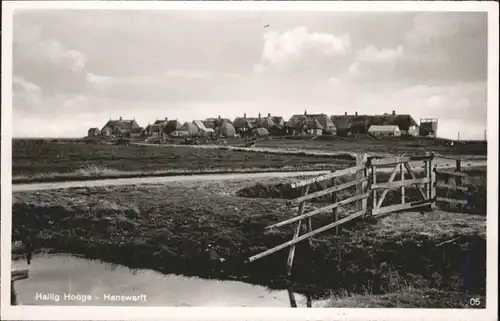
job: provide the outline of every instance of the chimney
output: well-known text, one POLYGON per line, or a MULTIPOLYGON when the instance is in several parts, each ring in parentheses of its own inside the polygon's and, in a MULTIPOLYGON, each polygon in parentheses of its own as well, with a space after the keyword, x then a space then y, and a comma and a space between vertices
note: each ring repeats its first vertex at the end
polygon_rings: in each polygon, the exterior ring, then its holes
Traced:
POLYGON ((261 113, 259 112, 258 117, 260 120, 261 116, 261 113))
POLYGON ((392 113, 393 116, 397 115, 396 114, 395 110, 393 110, 392 113))
POLYGON ((305 110, 304 113, 305 116, 307 116, 307 110, 305 110))
POLYGON ((268 117, 271 117, 271 113, 268 113, 268 117))
POLYGON ((221 116, 219 114, 218 119, 221 119, 221 116))
POLYGON ((246 113, 244 113, 244 117, 246 120, 246 113))
POLYGON ((356 110, 355 115, 356 116, 358 116, 358 112, 356 110))
POLYGON ((347 114, 349 113, 345 112, 345 116, 349 115, 347 114))
POLYGON ((120 116, 119 118, 120 122, 122 120, 122 116, 120 116))
POLYGON ((165 121, 168 121, 168 117, 165 117, 165 121))

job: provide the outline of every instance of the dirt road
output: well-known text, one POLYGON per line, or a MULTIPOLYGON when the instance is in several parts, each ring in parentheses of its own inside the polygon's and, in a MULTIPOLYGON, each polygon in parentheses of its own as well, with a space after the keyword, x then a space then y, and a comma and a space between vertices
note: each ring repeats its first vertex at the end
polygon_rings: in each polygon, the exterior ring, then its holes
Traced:
MULTIPOLYGON (((254 173, 211 174, 195 175, 188 175, 164 177, 117 178, 113 179, 90 180, 82 181, 53 182, 47 183, 18 184, 12 185, 12 192, 19 192, 43 190, 82 187, 94 187, 105 186, 128 185, 157 184, 164 184, 170 182, 195 181, 208 180, 230 180, 249 179, 270 178, 274 177, 279 178, 301 176, 308 176, 321 175, 329 171, 300 171, 298 172, 276 172, 254 173)), ((438 158, 435 163, 437 168, 452 168, 456 165, 454 160, 438 158)), ((470 160, 463 163, 463 168, 483 167, 487 165, 485 160, 470 160)), ((409 165, 417 171, 422 170, 422 162, 414 162, 409 165)), ((380 168, 379 171, 392 171, 392 168, 380 168)))

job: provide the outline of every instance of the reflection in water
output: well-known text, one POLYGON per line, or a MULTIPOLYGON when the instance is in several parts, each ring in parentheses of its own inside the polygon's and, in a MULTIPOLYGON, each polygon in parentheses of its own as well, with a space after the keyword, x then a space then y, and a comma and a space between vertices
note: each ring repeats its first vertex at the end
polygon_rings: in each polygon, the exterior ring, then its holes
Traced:
MULTIPOLYGON (((229 281, 207 280, 197 278, 174 275, 166 275, 150 270, 132 270, 122 266, 66 255, 44 254, 35 256, 29 267, 30 274, 28 279, 16 282, 15 287, 20 304, 27 305, 99 305, 118 306, 137 305, 160 306, 199 306, 274 307, 290 307, 287 291, 271 291, 267 288, 236 281, 229 281)), ((27 268, 25 260, 13 262, 13 269, 27 268)), ((296 295, 298 306, 305 306, 306 300, 302 295, 296 295)))

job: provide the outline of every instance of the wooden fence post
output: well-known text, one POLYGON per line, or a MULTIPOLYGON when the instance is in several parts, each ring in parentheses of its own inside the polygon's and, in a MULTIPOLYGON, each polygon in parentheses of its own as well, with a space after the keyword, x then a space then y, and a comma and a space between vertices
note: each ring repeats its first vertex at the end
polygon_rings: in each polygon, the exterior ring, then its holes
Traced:
MULTIPOLYGON (((361 166, 365 164, 366 162, 366 154, 357 154, 356 157, 356 166, 361 166)), ((356 202, 356 211, 359 211, 365 208, 366 200, 361 200, 356 202)), ((356 195, 360 195, 364 192, 364 188, 365 184, 361 183, 356 186, 356 195)), ((365 170, 358 170, 356 173, 355 178, 358 179, 363 177, 364 171, 365 170)))
MULTIPOLYGON (((405 188, 403 185, 401 188, 401 204, 405 204, 405 188)), ((404 175, 405 177, 404 170, 404 163, 402 163, 400 164, 400 168, 401 174, 400 172, 401 177, 401 181, 404 181, 404 175)))
MULTIPOLYGON (((377 190, 374 188, 372 188, 372 214, 377 211, 377 190)), ((377 181, 376 174, 376 167, 375 165, 371 165, 372 176, 371 183, 373 185, 375 185, 377 181)))
MULTIPOLYGON (((455 172, 461 172, 461 161, 460 159, 456 159, 456 167, 455 172)), ((457 186, 461 186, 462 184, 462 178, 460 176, 456 176, 458 177, 455 177, 455 182, 457 186)))
MULTIPOLYGON (((289 254, 287 261, 287 275, 289 279, 291 277, 295 250, 295 244, 290 247, 289 254)), ((296 301, 295 298, 293 291, 290 286, 288 291, 291 307, 297 307, 296 301)), ((298 220, 294 233, 293 239, 296 239, 299 235, 300 233, 302 220, 298 220)), ((298 213, 299 216, 303 214, 304 207, 305 205, 305 201, 304 201, 299 204, 299 208, 298 213)), ((304 187, 304 191, 303 195, 307 195, 309 191, 310 185, 308 185, 304 187)))
POLYGON ((430 157, 428 163, 428 168, 427 170, 429 174, 429 199, 431 202, 430 206, 433 211, 436 207, 436 174, 433 169, 434 159, 434 153, 430 152, 429 155, 430 157))

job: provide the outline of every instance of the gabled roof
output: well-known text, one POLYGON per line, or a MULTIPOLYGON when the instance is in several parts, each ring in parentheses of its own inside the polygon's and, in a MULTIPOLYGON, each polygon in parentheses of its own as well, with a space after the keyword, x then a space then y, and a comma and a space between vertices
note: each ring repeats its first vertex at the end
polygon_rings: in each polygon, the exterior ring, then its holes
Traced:
POLYGON ((207 128, 203 122, 204 121, 198 120, 194 120, 193 123, 199 130, 203 130, 206 131, 207 129, 207 128))
POLYGON ((236 128, 253 128, 256 121, 256 119, 254 118, 250 118, 238 117, 234 120, 233 125, 236 128))
POLYGON ((109 120, 105 125, 103 128, 106 127, 114 128, 118 128, 122 130, 128 130, 132 129, 133 125, 136 124, 135 120, 109 120))
POLYGON ((306 125, 308 129, 323 129, 323 126, 319 123, 317 119, 313 119, 315 120, 308 120, 306 121, 306 125))
POLYGON ((274 127, 275 125, 275 124, 271 117, 265 117, 261 118, 258 118, 255 123, 255 127, 260 127, 269 129, 274 127))

